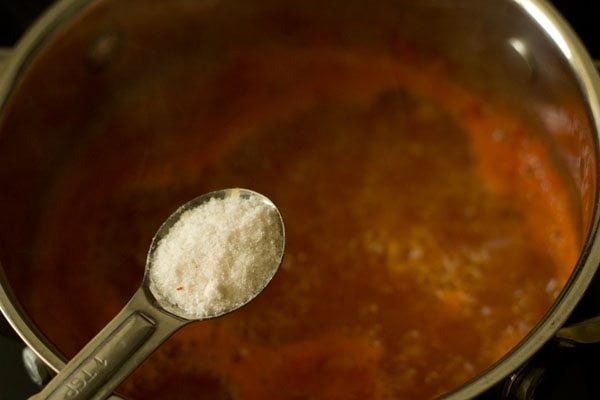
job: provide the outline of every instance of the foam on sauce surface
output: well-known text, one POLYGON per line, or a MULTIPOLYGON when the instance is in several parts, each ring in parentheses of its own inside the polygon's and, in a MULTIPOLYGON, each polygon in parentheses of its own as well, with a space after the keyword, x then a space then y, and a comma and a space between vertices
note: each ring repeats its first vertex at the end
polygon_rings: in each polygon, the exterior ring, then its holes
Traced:
POLYGON ((71 163, 49 195, 49 207, 36 242, 36 264, 42 267, 26 306, 49 337, 71 356, 112 317, 140 282, 150 238, 172 207, 195 195, 224 187, 247 187, 267 195, 278 205, 286 222, 286 254, 278 275, 260 297, 233 315, 189 326, 170 339, 122 387, 123 393, 142 399, 196 398, 202 390, 208 399, 399 399, 427 399, 452 389, 483 371, 515 345, 543 316, 566 280, 577 257, 579 245, 565 189, 548 150, 536 134, 509 113, 496 108, 449 81, 442 69, 411 65, 380 54, 317 47, 305 49, 256 48, 235 55, 220 73, 195 80, 187 76, 168 77, 148 89, 143 109, 132 99, 119 101, 98 131, 111 131, 92 140, 71 163), (196 103, 200 108, 193 118, 177 118, 196 103), (169 105, 159 99, 177 93, 181 102, 169 105), (66 301, 69 293, 77 293, 77 302, 66 301), (163 115, 145 124, 145 115, 163 115), (276 69, 267 62, 276 57, 276 69))

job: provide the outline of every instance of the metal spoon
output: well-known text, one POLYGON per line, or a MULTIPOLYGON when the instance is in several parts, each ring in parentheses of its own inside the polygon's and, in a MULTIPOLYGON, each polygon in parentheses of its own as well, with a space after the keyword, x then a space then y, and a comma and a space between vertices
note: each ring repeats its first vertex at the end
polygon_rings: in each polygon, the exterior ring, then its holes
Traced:
POLYGON ((30 400, 47 399, 75 400, 84 399, 105 400, 121 382, 152 352, 178 329, 189 323, 201 319, 189 319, 173 310, 167 311, 159 304, 149 288, 149 272, 152 267, 153 255, 161 240, 185 211, 198 207, 212 198, 220 198, 239 196, 245 199, 258 196, 265 205, 269 206, 277 225, 280 235, 280 241, 276 243, 278 255, 276 265, 270 266, 271 275, 266 278, 263 285, 250 295, 247 301, 241 304, 235 302, 227 309, 214 315, 209 315, 202 319, 214 318, 233 311, 246 304, 264 289, 277 271, 283 255, 285 236, 283 220, 276 206, 266 197, 253 191, 242 189, 227 189, 206 194, 192 200, 179 208, 165 221, 154 236, 148 255, 143 283, 120 313, 68 363, 48 385, 39 393, 31 397, 30 400))

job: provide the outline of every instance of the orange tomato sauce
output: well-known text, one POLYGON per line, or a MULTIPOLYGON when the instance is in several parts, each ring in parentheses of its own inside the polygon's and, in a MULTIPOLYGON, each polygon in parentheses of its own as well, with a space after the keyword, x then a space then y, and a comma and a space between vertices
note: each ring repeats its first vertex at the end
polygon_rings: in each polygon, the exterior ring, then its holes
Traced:
POLYGON ((580 246, 566 186, 553 155, 539 134, 509 112, 453 82, 439 63, 423 65, 362 49, 336 49, 317 46, 293 50, 275 47, 252 48, 232 54, 224 68, 193 80, 193 71, 164 71, 165 76, 129 98, 121 99, 98 120, 97 131, 67 166, 48 195, 46 212, 35 245, 38 275, 25 306, 52 341, 71 356, 119 310, 141 281, 147 249, 157 227, 178 205, 202 193, 219 188, 244 187, 266 194, 279 206, 286 224, 287 246, 283 264, 271 285, 251 304, 228 316, 187 326, 162 345, 121 387, 122 393, 140 399, 428 399, 454 389, 488 368, 522 339, 547 311, 570 274, 580 246))

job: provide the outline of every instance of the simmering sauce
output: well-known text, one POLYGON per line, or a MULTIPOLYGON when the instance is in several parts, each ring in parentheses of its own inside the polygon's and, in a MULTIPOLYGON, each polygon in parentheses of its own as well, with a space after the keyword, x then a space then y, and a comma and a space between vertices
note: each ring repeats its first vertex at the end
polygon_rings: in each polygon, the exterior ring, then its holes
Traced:
POLYGON ((234 53, 223 67, 195 79, 191 70, 161 71, 161 79, 147 81, 142 92, 118 100, 107 110, 48 192, 45 214, 35 242, 36 279, 25 303, 34 319, 65 354, 73 355, 118 311, 142 280, 146 254, 154 231, 176 206, 202 193, 226 187, 244 187, 264 193, 278 205, 286 222, 287 244, 283 264, 273 282, 255 301, 231 315, 188 326, 169 340, 120 387, 123 394, 141 399, 428 399, 458 387, 490 366, 521 340, 547 310, 566 281, 580 248, 567 193, 550 150, 535 130, 498 105, 491 104, 451 81, 440 65, 417 65, 363 49, 338 49, 316 46, 301 48, 256 47, 234 53))

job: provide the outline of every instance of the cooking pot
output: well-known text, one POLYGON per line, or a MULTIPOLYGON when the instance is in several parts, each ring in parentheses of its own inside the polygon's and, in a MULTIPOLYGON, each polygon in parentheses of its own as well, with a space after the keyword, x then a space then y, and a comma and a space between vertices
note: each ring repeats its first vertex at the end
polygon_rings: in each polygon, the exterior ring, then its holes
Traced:
MULTIPOLYGON (((335 41, 338 47, 359 45, 381 52, 401 52, 405 42, 418 52, 405 51, 406 57, 433 54, 443 60, 452 79, 472 91, 509 106, 530 123, 542 128, 572 188, 573 203, 582 243, 578 262, 555 302, 535 328, 499 362, 445 397, 451 400, 475 397, 499 382, 528 361, 562 326, 590 284, 600 261, 600 246, 598 242, 598 134, 600 130, 600 81, 588 54, 567 24, 549 4, 540 0, 522 0, 487 2, 476 0, 442 0, 361 2, 357 1, 302 1, 295 4, 266 1, 238 2, 224 5, 217 1, 174 0, 170 1, 66 0, 57 2, 18 43, 0 76, 0 203, 4 211, 0 231, 0 255, 4 274, 0 280, 0 306, 5 317, 22 339, 52 370, 58 371, 66 364, 61 352, 48 341, 21 305, 37 272, 28 270, 31 260, 30 241, 39 225, 41 210, 48 206, 46 193, 50 183, 82 145, 89 139, 88 133, 105 115, 104 105, 117 98, 124 102, 143 101, 139 85, 152 88, 155 77, 169 77, 171 84, 185 89, 186 83, 177 80, 184 76, 209 74, 222 49, 253 44, 253 25, 270 24, 273 37, 300 46, 307 19, 319 16, 321 23, 338 26, 335 38, 315 35, 310 41, 335 41)), ((189 101, 182 101, 182 116, 195 111, 185 108, 189 101)), ((139 114, 137 128, 143 128, 145 115, 139 114)), ((117 137, 114 151, 123 151, 117 137)), ((74 293, 57 293, 69 300, 74 293)), ((149 116, 146 125, 156 122, 149 116)), ((177 98, 164 101, 178 102, 177 98)))

